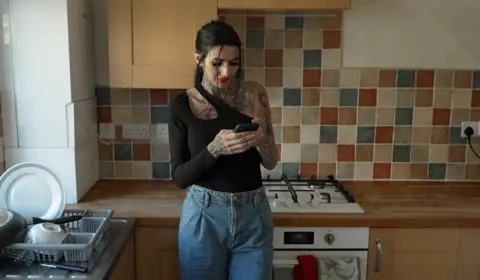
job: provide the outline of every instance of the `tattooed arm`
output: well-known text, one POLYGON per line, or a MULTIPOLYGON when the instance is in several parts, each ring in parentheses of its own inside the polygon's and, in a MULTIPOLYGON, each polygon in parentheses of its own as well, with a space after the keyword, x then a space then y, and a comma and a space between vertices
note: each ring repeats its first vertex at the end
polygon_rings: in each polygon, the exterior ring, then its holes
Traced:
POLYGON ((278 160, 277 156, 277 152, 274 133, 271 118, 271 113, 270 106, 267 93, 264 87, 257 83, 251 82, 246 85, 246 91, 250 93, 251 97, 252 113, 253 117, 258 118, 262 120, 262 125, 263 133, 264 137, 260 143, 257 147, 260 153, 262 160, 262 164, 266 169, 271 170, 275 168, 278 160))

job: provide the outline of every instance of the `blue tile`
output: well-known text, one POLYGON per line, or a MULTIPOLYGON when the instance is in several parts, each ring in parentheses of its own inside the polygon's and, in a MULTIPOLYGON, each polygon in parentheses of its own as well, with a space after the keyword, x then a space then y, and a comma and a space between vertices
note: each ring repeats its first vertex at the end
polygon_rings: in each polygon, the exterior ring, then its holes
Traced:
POLYGON ((374 143, 375 129, 375 127, 369 126, 358 126, 357 129, 357 143, 374 143))
POLYGON ((393 162, 410 162, 411 152, 411 146, 409 145, 394 145, 393 150, 393 162))
POLYGON ((480 71, 474 71, 473 76, 473 86, 471 86, 475 89, 480 89, 480 71))
POLYGON ((96 93, 97 101, 97 105, 102 106, 111 105, 111 99, 110 88, 108 87, 98 87, 95 89, 96 93))
POLYGON ((320 128, 319 143, 337 143, 338 135, 338 130, 337 126, 321 126, 320 128))
POLYGON ((254 48, 263 49, 264 47, 264 39, 265 37, 264 30, 247 30, 246 33, 246 47, 249 48, 254 48))
POLYGON ((304 18, 300 16, 286 16, 285 19, 285 29, 303 29, 304 23, 304 18))
POLYGON ((396 108, 395 113, 395 124, 398 125, 412 125, 413 121, 413 108, 409 107, 403 107, 401 108, 396 108))
POLYGON ((467 142, 466 138, 462 138, 461 135, 461 127, 450 127, 450 132, 449 143, 452 144, 466 144, 467 142))
POLYGON ((301 100, 302 98, 301 93, 301 89, 299 88, 284 88, 283 93, 283 105, 286 106, 301 106, 301 100))
POLYGON ((283 174, 284 174, 289 178, 297 178, 297 176, 299 173, 299 163, 295 163, 283 162, 282 164, 282 168, 283 174))
POLYGON ((152 165, 152 178, 155 179, 170 179, 170 163, 168 162, 153 162, 152 165))
POLYGON ((351 88, 353 89, 340 89, 340 106, 357 106, 358 102, 358 91, 359 90, 351 88))
POLYGON ((161 123, 168 123, 170 118, 169 106, 155 106, 150 108, 151 122, 152 124, 161 123))
POLYGON ((428 179, 439 180, 444 180, 446 177, 446 164, 442 163, 432 163, 428 165, 428 179))
POLYGON ((303 53, 303 67, 306 68, 321 68, 322 56, 322 51, 320 50, 304 50, 303 53))
POLYGON ((415 71, 413 70, 399 70, 398 72, 397 83, 397 87, 414 87, 415 83, 415 71))
POLYGON ((114 157, 115 161, 131 161, 132 159, 132 148, 130 143, 115 143, 114 146, 114 157))

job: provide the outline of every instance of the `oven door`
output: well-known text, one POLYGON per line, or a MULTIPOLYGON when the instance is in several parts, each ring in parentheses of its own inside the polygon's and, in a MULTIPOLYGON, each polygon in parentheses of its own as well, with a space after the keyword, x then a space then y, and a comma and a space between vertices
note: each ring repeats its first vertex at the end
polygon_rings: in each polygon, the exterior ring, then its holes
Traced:
POLYGON ((274 251, 273 270, 273 280, 294 280, 293 275, 293 268, 297 263, 298 265, 297 256, 304 255, 312 255, 318 259, 324 257, 358 257, 359 261, 359 278, 354 280, 366 280, 367 268, 367 262, 368 250, 342 251, 298 251, 290 250, 288 251, 274 251))

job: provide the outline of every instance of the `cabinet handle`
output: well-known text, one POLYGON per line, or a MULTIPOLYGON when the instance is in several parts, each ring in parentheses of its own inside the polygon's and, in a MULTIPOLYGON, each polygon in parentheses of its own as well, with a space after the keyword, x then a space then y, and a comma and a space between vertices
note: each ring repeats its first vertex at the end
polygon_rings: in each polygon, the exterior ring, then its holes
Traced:
POLYGON ((377 255, 375 271, 378 272, 382 269, 381 268, 383 260, 383 247, 380 239, 376 239, 377 249, 377 255))

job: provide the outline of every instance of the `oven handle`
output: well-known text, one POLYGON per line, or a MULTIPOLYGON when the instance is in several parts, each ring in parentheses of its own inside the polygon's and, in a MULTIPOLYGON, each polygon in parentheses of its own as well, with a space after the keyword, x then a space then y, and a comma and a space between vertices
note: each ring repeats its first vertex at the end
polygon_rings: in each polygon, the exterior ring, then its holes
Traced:
POLYGON ((293 267, 298 264, 298 261, 294 259, 295 260, 285 259, 274 259, 273 262, 273 266, 276 267, 282 267, 289 268, 293 267))
POLYGON ((380 271, 382 266, 383 260, 383 248, 382 243, 380 239, 376 239, 377 251, 377 255, 375 271, 378 272, 380 271))

